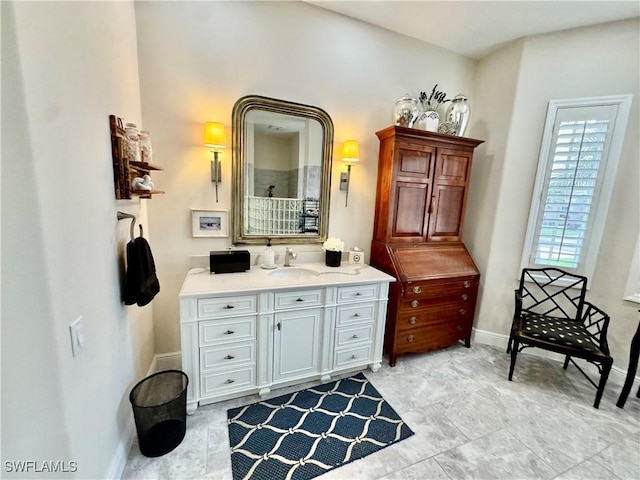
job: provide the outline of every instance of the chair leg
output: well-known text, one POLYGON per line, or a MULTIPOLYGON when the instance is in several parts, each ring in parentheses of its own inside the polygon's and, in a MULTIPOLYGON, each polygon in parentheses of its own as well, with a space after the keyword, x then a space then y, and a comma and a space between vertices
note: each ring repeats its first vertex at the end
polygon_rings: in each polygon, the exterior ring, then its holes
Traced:
POLYGON ((563 369, 567 370, 570 360, 570 355, 567 355, 565 358, 564 364, 563 365, 563 369))
POLYGON ((512 378, 515 365, 518 352, 519 343, 517 339, 513 338, 511 343, 511 359, 508 377, 508 381, 512 381, 512 378))
POLYGON ((613 363, 613 359, 609 358, 602 364, 602 372, 594 404, 594 408, 599 408, 600 401, 602 397, 608 378, 613 363))

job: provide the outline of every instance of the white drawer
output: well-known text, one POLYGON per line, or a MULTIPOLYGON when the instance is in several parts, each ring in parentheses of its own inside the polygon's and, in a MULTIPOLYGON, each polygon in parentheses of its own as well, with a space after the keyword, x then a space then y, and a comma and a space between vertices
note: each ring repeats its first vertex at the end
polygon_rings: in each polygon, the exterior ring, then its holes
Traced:
POLYGON ((337 299, 337 303, 348 303, 371 300, 377 299, 378 296, 379 284, 372 284, 370 285, 363 285, 343 287, 338 287, 337 299))
POLYGON ((313 289, 311 290, 301 290, 286 292, 279 292, 275 293, 275 304, 274 306, 275 310, 289 309, 294 308, 304 308, 308 307, 319 306, 323 304, 323 289, 313 289))
POLYGON ((255 363, 255 341, 238 344, 234 343, 220 346, 210 346, 200 348, 200 364, 201 372, 205 373, 210 370, 237 366, 246 363, 255 363))
POLYGON ((352 328, 344 328, 336 330, 336 337, 335 344, 336 348, 344 347, 365 342, 371 342, 373 335, 373 323, 352 328))
POLYGON ((209 373, 201 375, 201 397, 212 396, 249 388, 256 386, 255 366, 252 365, 230 371, 219 373, 209 373))
POLYGON ((346 306, 339 306, 337 310, 337 325, 340 326, 363 322, 370 322, 374 320, 375 303, 363 303, 361 304, 357 304, 346 306))
POLYGON ((366 363, 370 361, 371 346, 369 345, 346 350, 338 351, 335 354, 334 368, 338 368, 348 366, 353 364, 354 365, 366 363))
POLYGON ((209 321, 203 321, 199 323, 199 345, 202 346, 220 344, 231 342, 251 340, 255 340, 256 336, 256 316, 251 316, 225 321, 217 320, 209 321))
POLYGON ((257 313, 257 295, 243 295, 239 296, 212 298, 202 298, 197 300, 197 312, 198 318, 213 318, 226 317, 246 314, 257 313))

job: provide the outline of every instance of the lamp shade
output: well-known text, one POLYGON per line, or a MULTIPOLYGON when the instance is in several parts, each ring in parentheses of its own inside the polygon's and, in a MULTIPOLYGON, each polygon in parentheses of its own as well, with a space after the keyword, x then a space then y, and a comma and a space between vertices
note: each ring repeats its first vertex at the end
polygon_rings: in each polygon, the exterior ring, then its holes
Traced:
POLYGON ((344 142, 342 149, 342 160, 348 162, 355 162, 359 161, 359 146, 357 140, 348 140, 344 142))
POLYGON ((204 145, 209 147, 218 148, 226 148, 226 139, 225 128, 223 124, 218 122, 206 122, 204 130, 204 145))

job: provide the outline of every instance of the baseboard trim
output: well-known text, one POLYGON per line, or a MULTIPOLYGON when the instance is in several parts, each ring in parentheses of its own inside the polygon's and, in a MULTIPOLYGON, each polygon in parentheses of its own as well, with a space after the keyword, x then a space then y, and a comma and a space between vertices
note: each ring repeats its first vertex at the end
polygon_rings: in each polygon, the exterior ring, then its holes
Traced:
MULTIPOLYGON (((472 333, 472 337, 473 341, 478 343, 502 348, 506 351, 509 336, 503 334, 499 334, 492 332, 480 330, 473 328, 472 333)), ((551 352, 537 348, 528 349, 527 354, 534 355, 556 361, 563 362, 564 360, 564 356, 551 352)), ((627 372, 624 370, 614 365, 612 368, 609 379, 615 380, 614 382, 623 385, 626 378, 627 372)), ((634 383, 640 381, 640 377, 636 375, 634 383)))
POLYGON ((155 372, 166 370, 181 370, 182 366, 182 361, 181 352, 173 352, 161 354, 156 354, 154 357, 154 362, 155 372))

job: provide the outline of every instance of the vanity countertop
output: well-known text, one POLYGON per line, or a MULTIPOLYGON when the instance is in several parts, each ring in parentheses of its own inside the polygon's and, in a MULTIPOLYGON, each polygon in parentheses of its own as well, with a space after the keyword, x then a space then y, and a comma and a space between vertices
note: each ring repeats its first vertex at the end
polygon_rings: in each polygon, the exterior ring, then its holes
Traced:
POLYGON ((345 265, 338 267, 328 267, 323 263, 307 263, 286 267, 279 266, 275 269, 266 269, 254 266, 248 272, 217 274, 212 274, 207 270, 200 268, 191 269, 186 277, 179 295, 181 299, 206 294, 228 294, 262 290, 281 290, 302 287, 375 283, 383 281, 395 282, 393 277, 368 265, 345 265))

